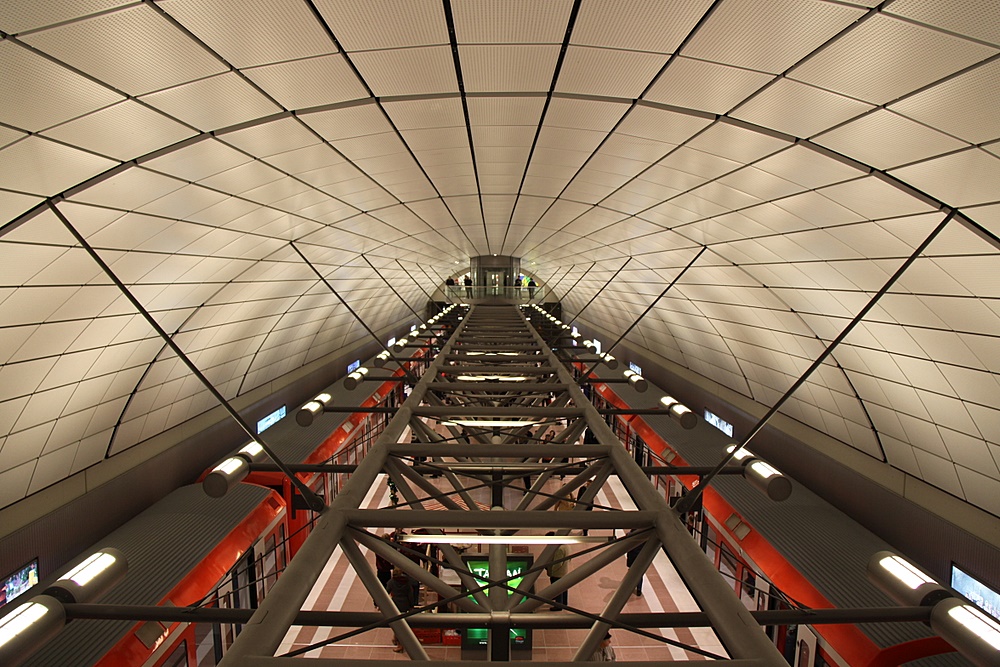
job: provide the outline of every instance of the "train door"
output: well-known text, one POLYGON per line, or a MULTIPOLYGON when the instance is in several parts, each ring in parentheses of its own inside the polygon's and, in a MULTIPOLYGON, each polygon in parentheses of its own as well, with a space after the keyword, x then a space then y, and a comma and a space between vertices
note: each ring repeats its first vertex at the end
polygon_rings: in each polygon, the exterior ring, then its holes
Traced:
MULTIPOLYGON (((759 611, 763 611, 771 609, 770 582, 759 578, 756 585, 756 600, 753 608, 759 611)), ((774 625, 762 626, 766 634, 773 643, 776 638, 774 625)))
POLYGON ((794 667, 814 667, 817 650, 817 637, 808 626, 799 626, 797 635, 794 667))

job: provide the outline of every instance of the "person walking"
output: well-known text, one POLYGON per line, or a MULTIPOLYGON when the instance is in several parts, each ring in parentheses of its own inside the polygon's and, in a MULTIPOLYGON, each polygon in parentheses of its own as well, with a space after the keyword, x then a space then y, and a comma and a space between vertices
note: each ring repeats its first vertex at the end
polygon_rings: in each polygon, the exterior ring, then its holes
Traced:
MULTIPOLYGON (((568 571, 568 550, 565 544, 559 544, 553 554, 552 559, 545 567, 546 572, 550 580, 550 584, 554 584, 560 579, 566 575, 568 571)), ((557 611, 568 605, 568 591, 563 590, 553 598, 554 605, 550 606, 550 610, 557 611)), ((554 536, 554 532, 547 532, 547 536, 554 536)))
POLYGON ((529 299, 534 298, 535 290, 537 286, 533 278, 530 278, 527 284, 528 290, 529 299))
POLYGON ((465 288, 467 298, 473 298, 473 291, 472 287, 473 283, 471 276, 467 274, 464 278, 463 281, 465 288))

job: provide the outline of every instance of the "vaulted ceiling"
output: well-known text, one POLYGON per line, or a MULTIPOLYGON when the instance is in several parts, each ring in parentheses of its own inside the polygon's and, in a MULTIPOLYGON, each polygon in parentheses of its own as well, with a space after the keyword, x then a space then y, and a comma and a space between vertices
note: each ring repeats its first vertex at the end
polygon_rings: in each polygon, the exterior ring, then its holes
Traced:
POLYGON ((211 408, 216 402, 166 346, 80 241, 84 240, 227 398, 235 398, 332 353, 366 341, 368 335, 330 290, 331 285, 374 329, 408 325, 431 291, 476 255, 511 254, 560 296, 570 314, 588 305, 581 323, 616 336, 676 277, 681 277, 627 340, 764 405, 771 405, 944 220, 944 228, 782 412, 870 456, 994 514, 1000 514, 1000 413, 997 409, 1000 323, 1000 14, 991 0, 408 0, 78 0, 54 3, 6 0, 0 7, 0 507, 12 504, 211 408))

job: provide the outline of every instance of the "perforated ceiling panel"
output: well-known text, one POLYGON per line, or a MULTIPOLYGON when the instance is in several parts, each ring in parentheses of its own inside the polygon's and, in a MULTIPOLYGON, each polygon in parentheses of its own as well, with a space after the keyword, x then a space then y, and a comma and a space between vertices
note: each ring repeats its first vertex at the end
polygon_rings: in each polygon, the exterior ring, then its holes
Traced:
POLYGON ((993 3, 898 0, 894 3, 733 0, 474 1, 154 2, 79 1, 53 4, 11 0, 0 6, 0 253, 0 505, 8 505, 134 446, 213 407, 213 401, 73 235, 80 235, 228 399, 237 397, 368 339, 331 287, 375 330, 406 329, 436 283, 468 266, 470 255, 512 254, 586 326, 615 338, 705 249, 626 341, 769 407, 950 212, 955 212, 942 233, 782 410, 786 415, 988 511, 1000 514, 1000 414, 995 405, 1000 317, 997 257, 1000 216, 999 32, 993 3))

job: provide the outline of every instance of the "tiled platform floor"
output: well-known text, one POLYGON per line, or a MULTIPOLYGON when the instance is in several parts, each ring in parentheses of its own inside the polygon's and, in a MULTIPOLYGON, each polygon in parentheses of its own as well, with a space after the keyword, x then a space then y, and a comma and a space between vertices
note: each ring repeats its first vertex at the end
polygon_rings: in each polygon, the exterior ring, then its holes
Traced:
MULTIPOLYGON (((331 559, 305 605, 304 609, 372 611, 373 605, 370 597, 339 549, 331 559)), ((646 576, 642 597, 632 596, 623 612, 693 611, 697 608, 666 556, 660 552, 646 576)), ((392 652, 392 632, 388 629, 377 629, 307 653, 308 657, 409 660, 406 654, 392 652)), ((568 604, 598 614, 613 594, 626 571, 624 557, 570 590, 568 604)), ((618 660, 703 660, 703 656, 622 630, 612 632, 618 660)), ((534 647, 530 655, 520 658, 538 661, 555 660, 571 660, 587 630, 535 630, 533 637, 534 647)), ((710 629, 656 630, 662 635, 725 656, 715 633, 710 629)), ((292 627, 278 655, 342 633, 342 629, 325 629, 292 627)), ((617 508, 634 509, 631 500, 616 477, 612 477, 598 496, 598 504, 617 508)), ((463 658, 460 646, 425 645, 430 659, 459 660, 463 658)), ((381 477, 368 494, 365 506, 373 508, 388 506, 388 488, 381 477)), ((512 507, 521 496, 515 491, 508 488, 504 504, 512 507)), ((554 490, 558 483, 551 482, 545 491, 554 490)), ((543 574, 538 583, 545 585, 547 581, 543 574)), ((475 500, 489 501, 483 488, 484 498, 475 500)))

